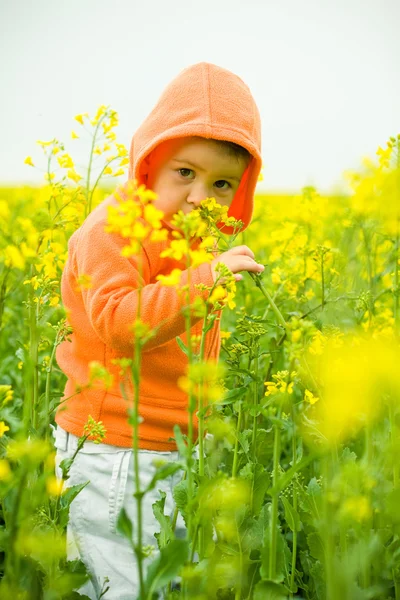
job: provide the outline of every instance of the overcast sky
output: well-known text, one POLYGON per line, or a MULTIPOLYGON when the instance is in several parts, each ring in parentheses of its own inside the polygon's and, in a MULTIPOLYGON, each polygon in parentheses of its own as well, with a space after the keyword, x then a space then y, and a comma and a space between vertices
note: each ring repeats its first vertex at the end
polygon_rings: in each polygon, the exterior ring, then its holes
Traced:
POLYGON ((70 137, 71 129, 79 130, 73 116, 83 111, 93 115, 100 104, 110 104, 119 114, 118 139, 128 147, 133 133, 153 107, 166 84, 188 65, 202 61, 212 62, 235 72, 248 84, 258 104, 262 118, 264 181, 260 189, 275 191, 299 191, 304 185, 314 185, 322 192, 328 192, 341 182, 343 171, 358 166, 363 156, 374 157, 378 145, 384 145, 389 136, 400 133, 400 0, 141 0, 0 0, 1 109, 0 113, 1 141, 0 184, 43 182, 43 174, 24 164, 25 156, 31 155, 35 163, 45 167, 41 152, 35 141, 56 138, 64 141, 73 158, 82 152, 70 137))

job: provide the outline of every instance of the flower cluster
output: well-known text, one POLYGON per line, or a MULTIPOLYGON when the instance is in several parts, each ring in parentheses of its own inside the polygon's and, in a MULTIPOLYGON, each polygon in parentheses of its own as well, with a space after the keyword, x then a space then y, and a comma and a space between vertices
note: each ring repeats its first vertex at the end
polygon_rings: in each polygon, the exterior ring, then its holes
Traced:
POLYGON ((157 195, 143 185, 137 186, 136 181, 128 181, 125 185, 118 188, 114 195, 117 204, 107 206, 107 223, 104 230, 108 233, 117 233, 130 242, 122 250, 121 254, 126 257, 137 255, 141 251, 142 245, 146 240, 154 242, 166 240, 168 236, 168 230, 162 228, 163 211, 158 210, 153 203, 157 195))

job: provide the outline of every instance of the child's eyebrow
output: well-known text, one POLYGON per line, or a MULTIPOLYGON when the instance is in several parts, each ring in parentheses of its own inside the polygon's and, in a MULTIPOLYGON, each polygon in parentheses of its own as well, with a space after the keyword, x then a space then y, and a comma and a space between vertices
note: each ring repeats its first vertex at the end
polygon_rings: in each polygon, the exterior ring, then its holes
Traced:
MULTIPOLYGON (((174 158, 173 161, 176 162, 188 164, 193 167, 201 170, 201 168, 197 165, 188 160, 184 159, 180 159, 174 158)), ((240 183, 240 178, 237 177, 232 175, 221 175, 221 179, 229 179, 234 180, 239 183, 240 183)))

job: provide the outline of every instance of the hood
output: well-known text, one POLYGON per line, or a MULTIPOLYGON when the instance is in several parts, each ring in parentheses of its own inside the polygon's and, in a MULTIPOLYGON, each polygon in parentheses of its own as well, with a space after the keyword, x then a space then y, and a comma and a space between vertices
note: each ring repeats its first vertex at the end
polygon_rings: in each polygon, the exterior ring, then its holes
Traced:
MULTIPOLYGON (((259 111, 250 90, 240 77, 223 68, 207 62, 201 62, 186 68, 167 86, 156 105, 133 136, 130 148, 129 180, 136 179, 139 185, 145 182, 141 167, 143 160, 162 142, 175 138, 197 136, 233 142, 242 146, 248 150, 252 157, 238 188, 227 215, 244 221, 244 230, 252 219, 254 194, 262 164, 261 153, 261 127, 259 111)), ((225 227, 221 230, 226 233, 232 233, 232 228, 225 227)))

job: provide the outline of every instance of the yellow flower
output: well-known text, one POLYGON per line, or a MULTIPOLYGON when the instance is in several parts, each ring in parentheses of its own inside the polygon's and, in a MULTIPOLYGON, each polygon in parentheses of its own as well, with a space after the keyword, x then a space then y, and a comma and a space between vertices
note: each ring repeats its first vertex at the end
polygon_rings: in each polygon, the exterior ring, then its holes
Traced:
POLYGON ((124 170, 123 169, 119 169, 112 175, 115 177, 120 176, 125 174, 124 170))
POLYGON ((46 484, 46 489, 49 495, 51 496, 55 496, 56 497, 61 495, 63 490, 63 480, 60 480, 55 477, 56 476, 52 476, 47 479, 46 484))
POLYGON ((121 167, 128 165, 130 161, 129 162, 129 158, 125 157, 121 160, 121 161, 119 165, 121 167))
POLYGON ((36 142, 37 144, 42 146, 43 147, 48 146, 55 142, 55 139, 51 139, 53 140, 47 141, 37 140, 36 142))
POLYGON ((6 256, 5 264, 8 266, 14 267, 23 271, 25 267, 25 260, 19 249, 13 245, 8 245, 5 249, 5 258, 6 256))
POLYGON ((272 269, 271 275, 271 279, 273 284, 278 285, 282 282, 281 276, 283 273, 282 269, 278 267, 276 267, 272 269))
POLYGON ((158 209, 152 204, 147 204, 144 208, 143 212, 143 216, 146 221, 152 228, 156 229, 160 229, 162 225, 161 221, 164 215, 162 211, 158 209))
POLYGON ((152 242, 165 241, 168 239, 168 230, 166 229, 161 229, 159 230, 153 230, 150 236, 150 241, 152 242))
POLYGON ((88 275, 82 274, 76 281, 75 291, 80 291, 83 289, 90 289, 92 286, 92 279, 90 275, 88 275))
MULTIPOLYGON (((290 394, 289 395, 293 393, 294 382, 292 380, 288 385, 287 380, 289 375, 289 371, 283 370, 284 371, 279 371, 271 377, 276 381, 268 381, 263 384, 267 387, 267 391, 265 392, 265 396, 269 396, 279 393, 285 394, 284 393, 290 394)), ((290 374, 290 378, 293 378, 297 374, 295 370, 290 374)))
POLYGON ((10 385, 0 385, 0 401, 1 399, 3 405, 7 404, 9 402, 13 399, 13 396, 14 392, 10 385))
POLYGON ((10 428, 6 425, 4 421, 0 421, 0 438, 1 436, 2 438, 6 431, 9 431, 10 428))
POLYGON ((34 167, 34 164, 33 164, 31 156, 27 156, 24 161, 24 163, 33 167, 34 167))
POLYGON ((134 225, 132 229, 132 238, 133 238, 138 241, 143 241, 147 236, 150 232, 150 228, 139 221, 134 224, 134 225))
POLYGON ((70 179, 71 179, 76 182, 78 182, 83 178, 73 169, 69 169, 67 173, 67 177, 70 179))
POLYGON ((52 307, 58 306, 59 304, 60 299, 59 296, 56 295, 52 297, 49 303, 52 307))
POLYGON ((71 138, 74 139, 79 139, 79 136, 75 133, 76 132, 72 130, 71 133, 71 138))
POLYGON ((44 178, 47 181, 51 182, 55 177, 55 173, 45 173, 44 178))
MULTIPOLYGON (((123 157, 127 156, 128 152, 126 148, 123 144, 118 144, 117 142, 116 146, 118 150, 118 155, 123 157)), ((125 159, 128 160, 129 163, 129 159, 125 159)))
POLYGON ((57 158, 57 160, 59 164, 62 168, 73 168, 74 166, 72 159, 69 154, 66 153, 57 158))
POLYGON ((10 479, 11 475, 11 471, 9 463, 6 459, 0 459, 0 481, 2 481, 10 479))
POLYGON ((354 520, 360 523, 361 522, 369 519, 372 514, 372 510, 369 499, 365 496, 354 496, 346 499, 341 508, 341 516, 345 517, 349 517, 354 520))
POLYGON ((105 168, 103 172, 105 175, 110 174, 112 174, 112 168, 109 166, 105 167, 105 168))
POLYGON ((304 400, 308 402, 312 405, 316 403, 319 399, 318 397, 314 396, 312 392, 306 388, 304 396, 304 400))
POLYGON ((176 260, 182 260, 182 258, 188 254, 189 250, 188 242, 184 238, 179 240, 175 240, 171 241, 170 247, 161 252, 160 255, 161 258, 168 257, 174 258, 176 260))
POLYGON ((348 436, 352 436, 367 423, 372 423, 380 414, 388 402, 395 402, 400 392, 400 381, 397 374, 400 355, 398 345, 385 338, 364 338, 347 335, 344 342, 334 337, 328 340, 320 355, 316 355, 311 358, 311 372, 317 376, 324 391, 323 396, 316 406, 315 417, 318 429, 321 433, 326 444, 331 445, 339 443, 348 436))
POLYGON ((157 275, 156 280, 160 281, 162 285, 170 287, 179 286, 182 271, 179 269, 173 269, 171 273, 168 275, 157 275))
POLYGON ((83 114, 79 114, 74 117, 76 121, 77 120, 82 126, 84 123, 84 117, 88 117, 88 113, 81 113, 83 114))
POLYGON ((100 388, 103 389, 103 385, 106 389, 110 389, 112 387, 114 378, 113 374, 109 372, 103 364, 97 361, 90 361, 89 364, 89 385, 92 386, 100 385, 100 388))
POLYGON ((204 249, 199 249, 201 250, 189 250, 190 257, 191 261, 191 268, 195 268, 201 264, 207 263, 208 262, 212 262, 212 261, 214 257, 212 253, 208 252, 204 249))
POLYGON ((96 125, 101 117, 103 116, 107 109, 107 106, 102 104, 103 105, 100 105, 95 116, 93 120, 91 121, 92 125, 96 125))
POLYGON ((221 339, 229 339, 231 336, 231 332, 225 331, 221 331, 220 333, 221 339))
POLYGON ((216 303, 220 300, 226 297, 227 293, 226 289, 222 286, 221 285, 217 285, 214 289, 209 298, 209 303, 214 304, 216 303))

